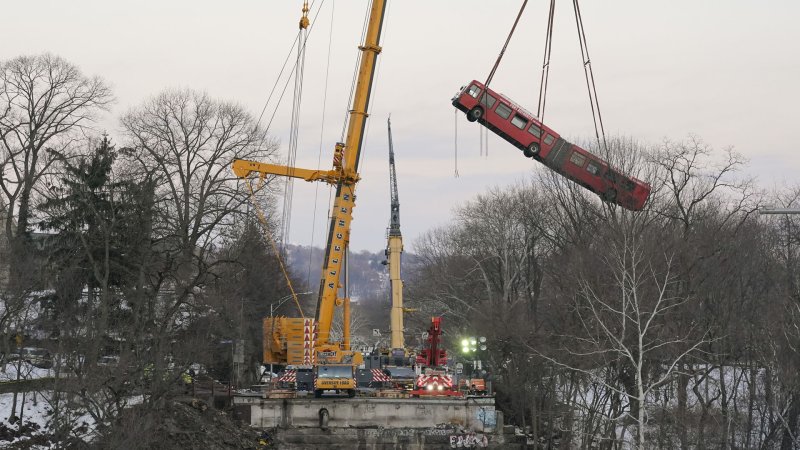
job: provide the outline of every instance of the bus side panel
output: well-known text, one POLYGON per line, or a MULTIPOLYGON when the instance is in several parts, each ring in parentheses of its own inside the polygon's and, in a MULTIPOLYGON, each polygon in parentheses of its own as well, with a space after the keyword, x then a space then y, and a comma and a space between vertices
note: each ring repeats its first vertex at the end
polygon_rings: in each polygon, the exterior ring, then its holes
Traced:
POLYGON ((535 142, 539 144, 541 149, 541 139, 535 136, 527 131, 531 123, 531 119, 517 110, 513 110, 508 119, 503 119, 499 116, 497 116, 497 120, 503 122, 498 122, 507 132, 510 137, 509 142, 522 150, 526 149, 531 143, 535 142), (511 119, 517 114, 526 119, 526 123, 522 129, 519 128, 511 123, 511 119))
POLYGON ((603 180, 601 176, 594 175, 586 170, 587 161, 581 168, 569 162, 571 156, 574 151, 583 155, 590 161, 596 161, 591 154, 560 138, 555 144, 551 153, 546 158, 545 164, 552 168, 573 181, 595 193, 600 194, 607 188, 608 182, 603 180))
POLYGON ((512 136, 515 140, 514 145, 523 150, 529 147, 533 143, 538 143, 540 150, 538 158, 544 160, 551 151, 559 143, 560 135, 544 125, 534 117, 529 117, 518 110, 514 110, 511 116, 512 117, 518 113, 529 120, 522 130, 510 123, 510 119, 504 124, 513 134, 512 136), (538 137, 528 131, 533 123, 541 130, 541 137, 538 137), (556 140, 553 145, 547 145, 542 138, 547 135, 551 135, 556 140))
POLYGON ((642 209, 649 196, 651 190, 649 186, 637 183, 632 194, 633 200, 633 205, 632 209, 637 211, 642 209))
POLYGON ((502 127, 507 128, 512 127, 508 121, 499 116, 494 110, 494 106, 491 110, 485 111, 484 116, 479 122, 496 134, 508 142, 521 150, 525 148, 517 138, 506 132, 502 127))

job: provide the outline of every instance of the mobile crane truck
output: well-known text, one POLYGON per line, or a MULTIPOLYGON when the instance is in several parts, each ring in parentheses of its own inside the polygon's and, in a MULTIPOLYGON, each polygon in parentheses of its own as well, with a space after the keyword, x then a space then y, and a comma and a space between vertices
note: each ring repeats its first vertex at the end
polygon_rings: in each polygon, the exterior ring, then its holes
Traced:
POLYGON ((337 189, 332 209, 315 319, 278 317, 268 317, 263 320, 264 363, 311 365, 315 373, 314 390, 316 397, 327 391, 346 392, 350 396, 355 395, 355 367, 364 362, 361 353, 351 350, 350 331, 350 299, 339 293, 342 288, 341 277, 348 251, 351 223, 356 200, 355 187, 360 178, 358 168, 368 114, 368 107, 378 55, 381 51, 379 44, 387 0, 373 0, 363 46, 358 47, 362 51, 348 124, 346 141, 335 145, 332 170, 315 170, 236 159, 232 165, 233 172, 242 179, 254 174, 263 179, 270 175, 278 175, 328 183, 337 189), (339 342, 332 341, 330 333, 336 307, 343 307, 343 339, 339 342))

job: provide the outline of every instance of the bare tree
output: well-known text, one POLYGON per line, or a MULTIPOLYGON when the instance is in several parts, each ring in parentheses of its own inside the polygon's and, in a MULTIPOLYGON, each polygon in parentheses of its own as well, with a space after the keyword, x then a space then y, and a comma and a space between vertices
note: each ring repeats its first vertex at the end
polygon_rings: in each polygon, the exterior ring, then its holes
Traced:
POLYGON ((533 361, 520 344, 520 337, 530 338, 536 334, 542 320, 539 310, 545 262, 553 247, 552 240, 546 235, 553 230, 545 210, 549 204, 539 190, 534 181, 505 190, 494 188, 455 211, 456 221, 452 226, 431 231, 416 242, 414 248, 420 260, 420 265, 409 286, 409 297, 415 306, 425 312, 409 320, 409 325, 421 330, 428 326, 420 319, 443 314, 447 319, 446 331, 453 337, 462 332, 487 336, 491 350, 486 352, 484 359, 498 378, 514 381, 514 386, 501 384, 503 402, 507 402, 519 424, 532 423, 535 430, 540 420, 539 410, 553 410, 543 405, 552 399, 553 386, 543 384, 544 377, 550 374, 547 366, 533 361))
MULTIPOLYGON (((694 309, 688 309, 684 321, 696 320, 697 311, 702 311, 698 319, 710 330, 714 338, 704 351, 724 358, 722 349, 713 347, 723 345, 720 339, 725 333, 717 320, 719 311, 711 311, 719 305, 720 286, 729 286, 736 277, 724 264, 728 262, 731 255, 727 253, 759 206, 760 195, 752 179, 740 175, 746 161, 730 148, 719 153, 694 135, 680 141, 665 140, 652 154, 652 162, 655 168, 653 185, 659 187, 650 202, 650 208, 660 219, 655 227, 662 232, 664 241, 669 243, 669 253, 674 254, 673 269, 680 279, 678 286, 680 296, 693 296, 694 309)), ((686 365, 680 368, 677 389, 676 425, 681 449, 686 449, 692 444, 688 432, 691 427, 689 398, 690 384, 698 367, 686 365)), ((710 371, 721 369, 718 365, 708 364, 703 370, 710 371)), ((703 408, 710 404, 700 401, 699 405, 703 408)), ((706 378, 698 374, 697 380, 706 378)))
POLYGON ((238 180, 231 172, 230 165, 234 159, 268 160, 276 150, 276 145, 267 139, 264 131, 258 127, 254 118, 240 106, 211 99, 208 95, 190 90, 164 92, 127 113, 122 119, 129 143, 124 155, 126 169, 134 179, 145 180, 152 185, 153 218, 151 230, 152 266, 143 279, 142 289, 135 291, 148 293, 136 302, 135 317, 155 338, 146 357, 152 360, 154 380, 165 368, 167 353, 182 360, 174 363, 188 364, 193 353, 191 348, 175 348, 169 337, 178 333, 203 333, 203 330, 191 329, 192 322, 211 312, 203 300, 206 285, 214 280, 216 267, 225 262, 214 251, 233 228, 237 214, 243 214, 249 198, 248 192, 239 188, 238 180))
POLYGON ((717 158, 713 149, 695 136, 691 136, 685 141, 678 142, 666 141, 654 156, 655 164, 660 168, 658 183, 664 186, 663 205, 660 209, 662 214, 668 219, 680 225, 685 236, 708 211, 716 209, 725 211, 725 216, 719 226, 724 226, 731 222, 740 224, 759 208, 760 193, 756 188, 752 179, 737 176, 747 162, 740 155, 729 148, 724 150, 721 158, 717 158))
MULTIPOLYGON (((646 407, 656 389, 672 381, 677 365, 707 342, 704 331, 696 329, 680 330, 669 325, 673 312, 687 304, 688 298, 676 296, 676 277, 672 270, 672 258, 667 257, 664 263, 653 260, 654 255, 646 253, 641 236, 627 235, 606 251, 606 256, 593 263, 594 267, 600 263, 610 270, 610 275, 585 274, 578 278, 575 311, 580 326, 575 335, 564 335, 562 351, 567 358, 553 354, 542 356, 557 365, 584 374, 607 391, 618 394, 631 406, 618 417, 609 417, 610 421, 623 425, 634 423, 637 448, 645 448, 646 407), (615 368, 616 373, 610 377, 602 375, 604 368, 615 368)), ((538 349, 531 349, 542 355, 538 349)))
POLYGON ((26 243, 31 218, 44 178, 61 158, 72 150, 73 144, 91 124, 97 113, 107 107, 112 100, 111 91, 101 79, 87 77, 75 66, 62 58, 49 54, 23 56, 7 61, 0 62, 0 194, 5 198, 5 232, 13 262, 11 280, 19 280, 25 273, 24 262, 29 254, 26 243))
MULTIPOLYGON (((765 352, 770 358, 765 360, 773 363, 770 373, 774 385, 767 400, 771 419, 766 430, 767 442, 775 442, 782 450, 796 448, 800 443, 800 384, 796 375, 800 367, 800 272, 797 261, 800 256, 800 229, 797 216, 793 215, 767 216, 764 222, 771 231, 772 243, 771 248, 775 257, 779 270, 770 272, 772 276, 778 274, 775 287, 778 295, 770 299, 777 305, 772 308, 769 320, 778 325, 770 330, 765 352)), ((781 207, 796 208, 800 200, 800 186, 791 186, 773 194, 775 204, 781 207)))
MULTIPOLYGON (((453 224, 428 232, 415 246, 421 260, 420 270, 409 278, 410 296, 434 315, 443 313, 456 325, 455 332, 487 332, 499 404, 513 423, 530 429, 535 438, 553 447, 556 434, 565 449, 580 444, 582 448, 622 448, 636 431, 636 442, 664 448, 794 448, 800 428, 800 405, 797 382, 800 310, 797 222, 790 217, 756 221, 756 212, 764 200, 753 180, 741 174, 747 162, 730 149, 715 151, 695 136, 681 141, 666 141, 651 151, 630 140, 612 141, 607 157, 615 167, 653 184, 652 194, 644 210, 635 214, 607 204, 551 171, 533 179, 530 188, 492 189, 456 211, 453 224)), ((774 203, 792 207, 799 196, 791 188, 774 203)))

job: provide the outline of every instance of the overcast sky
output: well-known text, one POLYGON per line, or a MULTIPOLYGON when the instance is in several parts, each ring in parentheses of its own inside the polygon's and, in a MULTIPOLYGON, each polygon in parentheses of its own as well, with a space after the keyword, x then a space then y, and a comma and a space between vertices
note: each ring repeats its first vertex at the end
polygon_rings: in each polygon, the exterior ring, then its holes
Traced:
MULTIPOLYGON (((717 150, 731 146, 750 160, 748 174, 757 176, 763 186, 795 182, 800 160, 796 144, 800 99, 800 26, 800 1, 596 0, 580 4, 607 133, 631 136, 649 144, 695 134, 717 150)), ((458 178, 454 178, 454 111, 449 98, 470 79, 487 77, 522 1, 389 0, 369 125, 360 171, 361 176, 351 238, 351 249, 376 251, 384 248, 389 206, 386 118, 391 112, 401 205, 401 223, 407 250, 413 251, 414 239, 428 229, 448 223, 452 208, 490 187, 517 183, 539 167, 502 140, 491 138, 488 157, 479 155, 478 126, 458 115, 458 178)), ((166 88, 191 88, 208 92, 212 97, 241 103, 258 118, 295 38, 302 0, 53 0, 21 1, 1 0, 0 59, 44 52, 57 54, 77 65, 87 74, 101 76, 111 84, 118 101, 98 126, 121 141, 118 119, 124 112, 166 88)), ((321 148, 322 169, 329 168, 334 144, 340 137, 367 1, 315 0, 311 16, 322 6, 308 43, 297 166, 316 169, 321 148), (331 48, 326 106, 323 110, 329 43, 331 48)), ((548 124, 567 138, 584 139, 594 135, 571 2, 557 0, 547 113, 548 124)), ((548 2, 531 1, 491 86, 532 110, 536 107, 548 2)), ((290 242, 323 246, 327 228, 328 188, 298 181, 295 185, 290 242)), ((268 104, 263 124, 276 112, 269 132, 286 146, 291 105, 291 86, 281 105, 268 104)))

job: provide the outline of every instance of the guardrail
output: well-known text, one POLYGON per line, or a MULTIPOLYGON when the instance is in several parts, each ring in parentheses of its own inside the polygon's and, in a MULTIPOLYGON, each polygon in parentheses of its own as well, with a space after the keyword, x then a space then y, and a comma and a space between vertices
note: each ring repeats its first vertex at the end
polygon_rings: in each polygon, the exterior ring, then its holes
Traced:
POLYGON ((54 383, 56 379, 52 377, 44 377, 46 378, 27 379, 23 379, 11 381, 0 382, 0 394, 5 393, 21 392, 31 390, 39 390, 50 386, 54 383))

